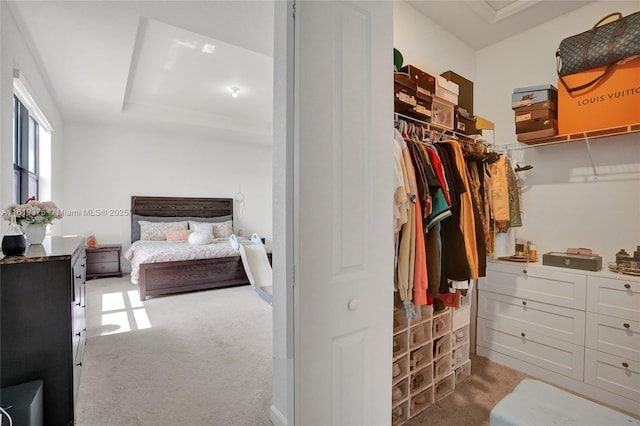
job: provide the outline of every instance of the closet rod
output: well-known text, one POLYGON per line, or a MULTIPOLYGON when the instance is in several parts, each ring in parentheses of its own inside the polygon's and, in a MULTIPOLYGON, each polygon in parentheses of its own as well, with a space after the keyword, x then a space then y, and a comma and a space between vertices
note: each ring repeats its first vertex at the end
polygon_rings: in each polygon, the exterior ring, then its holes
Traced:
POLYGON ((486 141, 482 139, 476 139, 468 135, 457 132, 437 125, 432 123, 423 121, 400 113, 394 112, 394 120, 404 119, 426 126, 427 130, 431 131, 431 130, 439 132, 445 134, 450 134, 457 137, 466 139, 475 142, 482 143, 486 143, 486 141))

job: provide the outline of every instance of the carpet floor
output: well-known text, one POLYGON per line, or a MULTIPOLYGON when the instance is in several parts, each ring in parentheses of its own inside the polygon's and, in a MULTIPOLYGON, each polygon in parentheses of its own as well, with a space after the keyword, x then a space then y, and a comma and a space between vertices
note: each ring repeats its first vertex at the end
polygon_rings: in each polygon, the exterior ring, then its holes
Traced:
POLYGON ((87 282, 88 335, 82 368, 76 418, 79 426, 126 425, 268 425, 271 400, 272 364, 272 308, 256 295, 250 285, 152 298, 140 303, 136 287, 127 278, 106 278, 87 282))
MULTIPOLYGON (((189 426, 221 425, 228 426, 270 425, 269 412, 271 401, 272 359, 272 308, 256 295, 250 286, 244 286, 150 298, 144 302, 139 301, 136 287, 125 277, 87 281, 88 335, 81 376, 76 424, 80 426, 128 425, 160 426, 179 424, 189 426)), ((472 377, 457 385, 454 394, 438 402, 405 424, 410 426, 425 425, 441 426, 474 425, 489 425, 489 412, 494 405, 514 388, 526 375, 481 357, 472 355, 472 377)))

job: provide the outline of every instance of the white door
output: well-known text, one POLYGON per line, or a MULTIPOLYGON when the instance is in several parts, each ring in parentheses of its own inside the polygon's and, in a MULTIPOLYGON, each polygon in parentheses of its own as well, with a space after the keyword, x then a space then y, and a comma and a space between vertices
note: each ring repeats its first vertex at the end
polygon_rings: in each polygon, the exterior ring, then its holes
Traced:
POLYGON ((295 282, 294 289, 295 425, 381 425, 390 423, 391 411, 393 275, 393 233, 392 226, 393 174, 392 1, 297 1, 295 14, 294 157, 294 246, 295 282))

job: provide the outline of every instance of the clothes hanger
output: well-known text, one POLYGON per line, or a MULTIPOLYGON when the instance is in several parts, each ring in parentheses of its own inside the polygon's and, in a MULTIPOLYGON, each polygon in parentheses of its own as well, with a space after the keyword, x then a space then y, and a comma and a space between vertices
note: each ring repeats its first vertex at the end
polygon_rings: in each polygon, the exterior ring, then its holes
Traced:
POLYGON ((531 169, 534 167, 530 165, 528 165, 520 166, 517 162, 516 164, 516 168, 513 170, 516 172, 526 171, 531 169))

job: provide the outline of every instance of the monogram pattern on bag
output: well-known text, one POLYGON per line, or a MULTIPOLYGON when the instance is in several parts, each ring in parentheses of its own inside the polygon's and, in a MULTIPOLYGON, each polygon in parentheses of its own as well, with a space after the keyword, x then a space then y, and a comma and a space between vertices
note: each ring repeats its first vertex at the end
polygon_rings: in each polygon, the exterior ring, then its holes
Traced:
POLYGON ((625 21, 622 34, 615 36, 614 35, 620 23, 616 21, 597 28, 592 40, 592 30, 564 39, 560 44, 558 52, 561 62, 561 66, 559 70, 559 75, 564 76, 610 64, 631 56, 640 55, 640 12, 624 17, 625 21), (608 49, 613 37, 611 55, 608 49), (584 55, 585 49, 588 49, 586 59, 584 55))

